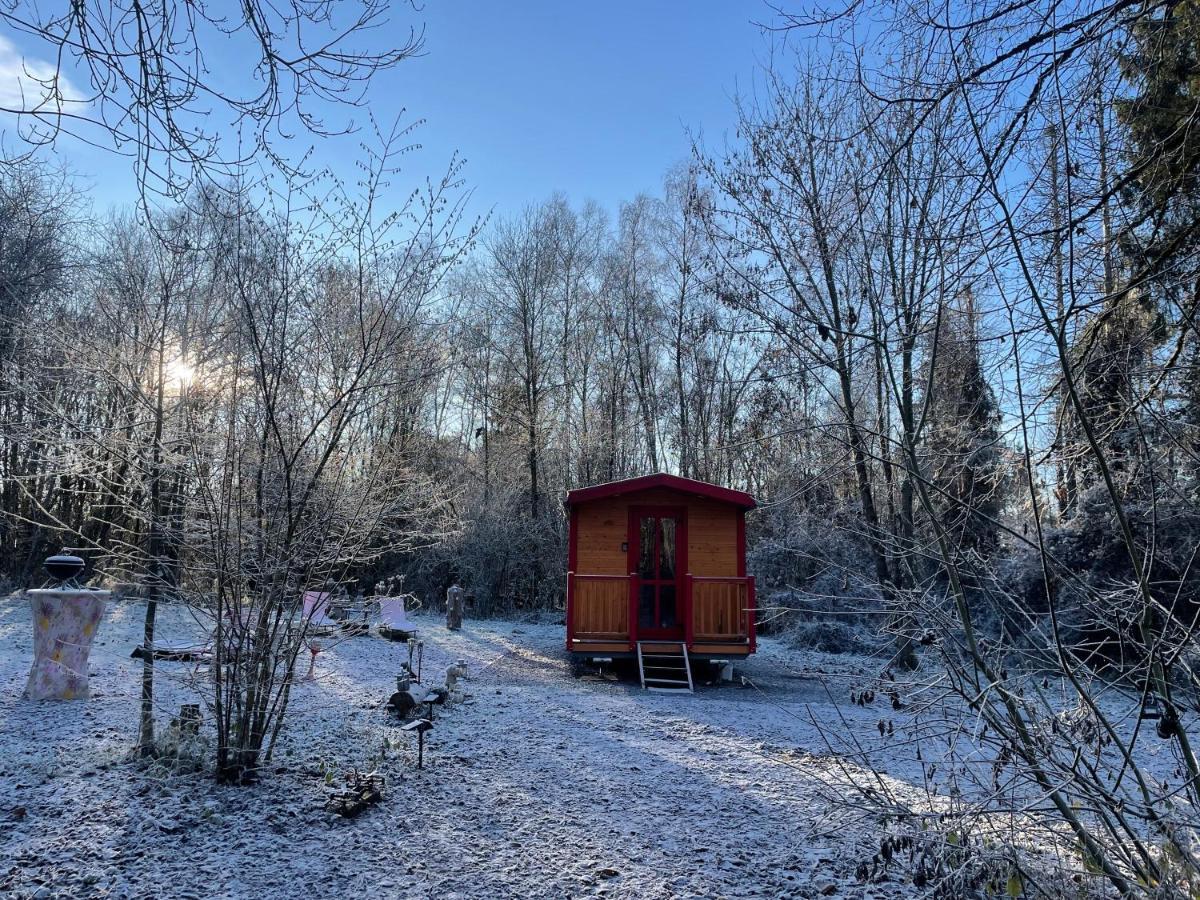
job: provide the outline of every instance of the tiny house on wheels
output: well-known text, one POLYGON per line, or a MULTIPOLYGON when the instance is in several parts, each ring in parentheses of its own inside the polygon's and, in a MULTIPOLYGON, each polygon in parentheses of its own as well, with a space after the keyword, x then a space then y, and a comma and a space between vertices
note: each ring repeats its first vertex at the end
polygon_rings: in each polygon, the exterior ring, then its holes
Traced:
POLYGON ((662 473, 569 491, 565 500, 569 513, 566 637, 569 652, 583 658, 636 657, 644 687, 691 690, 691 659, 730 660, 755 652, 754 579, 745 573, 745 514, 757 505, 748 493, 662 473))

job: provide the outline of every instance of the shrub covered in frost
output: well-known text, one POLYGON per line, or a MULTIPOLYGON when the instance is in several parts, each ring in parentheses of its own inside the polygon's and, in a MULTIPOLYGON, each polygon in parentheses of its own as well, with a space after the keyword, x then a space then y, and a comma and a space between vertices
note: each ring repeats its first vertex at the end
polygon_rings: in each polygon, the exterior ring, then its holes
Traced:
POLYGON ((853 654, 868 655, 879 650, 884 641, 878 633, 861 624, 852 624, 831 619, 815 618, 796 622, 784 633, 789 644, 796 647, 834 654, 853 654))

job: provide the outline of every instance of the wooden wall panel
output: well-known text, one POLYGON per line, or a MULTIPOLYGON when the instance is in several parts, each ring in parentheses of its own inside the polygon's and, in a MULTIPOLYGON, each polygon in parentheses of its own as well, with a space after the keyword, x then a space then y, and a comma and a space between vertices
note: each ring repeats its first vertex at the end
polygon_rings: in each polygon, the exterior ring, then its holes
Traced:
POLYGON ((627 562, 627 553, 622 551, 621 544, 627 541, 628 522, 627 504, 623 498, 611 498, 580 505, 578 516, 578 540, 576 552, 576 572, 582 574, 628 575, 627 562))
POLYGON ((628 555, 620 547, 628 540, 628 509, 630 505, 683 505, 688 509, 688 568, 692 575, 714 577, 733 577, 738 575, 738 508, 661 489, 654 489, 582 504, 578 508, 578 541, 576 551, 576 572, 583 574, 628 575, 628 555))
POLYGON ((706 500, 693 500, 689 505, 688 541, 690 573, 697 576, 716 577, 736 577, 737 573, 737 521, 739 512, 736 508, 706 500))
POLYGON ((573 601, 574 633, 577 639, 629 638, 629 585, 627 579, 577 579, 575 581, 573 601))

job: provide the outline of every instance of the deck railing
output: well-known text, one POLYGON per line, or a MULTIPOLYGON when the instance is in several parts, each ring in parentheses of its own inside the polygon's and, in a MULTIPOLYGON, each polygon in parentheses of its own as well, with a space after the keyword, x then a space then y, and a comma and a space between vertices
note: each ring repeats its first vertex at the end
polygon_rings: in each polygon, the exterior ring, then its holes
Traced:
POLYGON ((568 573, 568 641, 588 640, 626 641, 631 639, 630 627, 631 617, 629 576, 589 575, 568 573))
POLYGON ((754 577, 703 577, 687 575, 685 588, 686 604, 685 629, 687 643, 750 643, 753 650, 754 638, 753 620, 755 602, 754 577))
MULTIPOLYGON (((695 643, 748 643, 752 652, 755 648, 755 634, 752 625, 755 613, 755 585, 753 577, 703 577, 688 575, 684 576, 683 595, 678 608, 688 645, 695 643)), ((569 647, 575 641, 635 642, 640 580, 637 575, 587 575, 569 572, 567 590, 567 638, 569 647)))

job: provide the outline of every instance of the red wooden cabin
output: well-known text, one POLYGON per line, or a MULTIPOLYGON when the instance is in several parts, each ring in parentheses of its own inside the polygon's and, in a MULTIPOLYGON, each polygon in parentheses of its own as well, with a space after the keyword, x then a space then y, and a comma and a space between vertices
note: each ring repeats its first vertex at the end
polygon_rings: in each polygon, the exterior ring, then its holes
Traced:
POLYGON ((573 490, 566 497, 570 517, 566 623, 568 651, 587 657, 617 657, 633 654, 641 643, 682 643, 693 657, 725 660, 755 652, 754 579, 745 573, 745 513, 756 505, 750 494, 663 473, 573 490))

